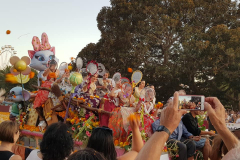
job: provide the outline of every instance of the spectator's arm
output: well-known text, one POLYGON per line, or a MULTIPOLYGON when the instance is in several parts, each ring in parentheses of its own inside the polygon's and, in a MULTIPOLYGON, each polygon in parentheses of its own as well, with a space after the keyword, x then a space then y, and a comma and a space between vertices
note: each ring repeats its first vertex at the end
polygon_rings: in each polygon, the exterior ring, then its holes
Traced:
POLYGON ((131 121, 130 120, 130 124, 132 131, 132 150, 129 152, 128 152, 122 156, 117 159, 119 160, 131 160, 135 159, 142 148, 143 146, 143 142, 139 128, 140 121, 136 119, 135 119, 131 121))
POLYGON ((218 133, 222 138, 222 139, 228 150, 229 151, 239 145, 239 141, 227 127, 225 123, 225 109, 221 103, 217 98, 213 97, 209 97, 205 99, 205 110, 208 111, 208 114, 211 121, 218 133))
POLYGON ((136 159, 139 160, 159 160, 163 149, 166 141, 168 140, 169 135, 165 132, 155 132, 147 142, 144 146, 143 148, 138 155, 136 159))
MULTIPOLYGON (((169 136, 166 132, 162 131, 163 132, 155 132, 152 136, 147 142, 142 149, 138 155, 136 159, 139 160, 159 160, 164 146, 166 141, 167 141, 169 136)), ((169 101, 168 106, 164 109, 163 110, 161 114, 160 125, 167 127, 171 134, 177 127, 181 119, 182 115, 186 113, 186 111, 182 110, 178 110, 178 100, 179 96, 178 92, 175 92, 174 96, 173 101, 171 100, 169 101)))

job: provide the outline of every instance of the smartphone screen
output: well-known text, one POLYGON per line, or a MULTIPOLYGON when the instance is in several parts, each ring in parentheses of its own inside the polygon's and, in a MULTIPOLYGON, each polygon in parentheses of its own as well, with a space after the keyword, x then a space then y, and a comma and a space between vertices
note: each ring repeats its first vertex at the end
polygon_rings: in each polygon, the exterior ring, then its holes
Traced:
POLYGON ((188 95, 184 96, 179 96, 179 109, 190 110, 204 110, 204 105, 205 97, 200 95, 188 95))

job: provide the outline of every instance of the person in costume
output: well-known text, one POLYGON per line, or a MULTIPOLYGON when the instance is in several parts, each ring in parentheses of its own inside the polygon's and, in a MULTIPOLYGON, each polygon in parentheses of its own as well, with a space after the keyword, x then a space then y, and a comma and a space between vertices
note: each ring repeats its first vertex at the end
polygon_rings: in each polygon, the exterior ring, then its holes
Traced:
POLYGON ((78 86, 76 87, 75 91, 77 91, 77 97, 80 98, 80 97, 84 98, 86 102, 88 105, 89 106, 95 108, 99 108, 100 100, 100 98, 98 98, 94 95, 96 95, 96 83, 98 76, 97 72, 96 74, 92 75, 90 75, 90 77, 84 82, 78 86))
POLYGON ((143 80, 139 83, 139 87, 135 87, 134 97, 136 98, 136 102, 140 101, 139 100, 140 94, 142 90, 143 88, 144 90, 145 85, 145 81, 143 80))
POLYGON ((119 101, 119 105, 120 107, 115 108, 113 111, 113 113, 109 120, 109 124, 108 127, 113 130, 113 134, 114 140, 118 140, 120 142, 126 142, 128 137, 130 133, 128 118, 132 113, 136 112, 136 108, 137 104, 135 101, 135 97, 132 94, 132 86, 131 84, 127 85, 123 84, 122 86, 122 90, 118 92, 119 101))
MULTIPOLYGON (((103 110, 111 112, 117 107, 119 107, 119 96, 118 94, 120 89, 121 91, 121 81, 118 81, 116 84, 116 85, 108 95, 107 93, 104 97, 103 103, 101 107, 103 110)), ((100 126, 104 126, 107 127, 109 123, 109 120, 110 116, 106 114, 101 114, 100 117, 100 126)))
POLYGON ((109 73, 110 72, 106 71, 103 77, 104 78, 99 78, 97 82, 96 81, 97 89, 96 94, 101 98, 103 98, 106 94, 110 93, 111 89, 111 81, 107 78, 109 77, 109 73))
MULTIPOLYGON (((47 101, 49 93, 49 91, 45 90, 39 90, 36 96, 33 104, 33 108, 36 109, 37 112, 39 116, 39 120, 41 121, 39 125, 42 126, 42 125, 44 126, 46 125, 44 120, 43 111, 42 105, 47 101)), ((53 60, 52 59, 49 63, 49 68, 46 69, 43 74, 44 77, 48 77, 45 79, 47 79, 46 81, 42 81, 41 87, 50 88, 51 88, 52 83, 54 83, 55 82, 57 77, 59 73, 60 72, 56 69, 57 67, 57 62, 53 60)))

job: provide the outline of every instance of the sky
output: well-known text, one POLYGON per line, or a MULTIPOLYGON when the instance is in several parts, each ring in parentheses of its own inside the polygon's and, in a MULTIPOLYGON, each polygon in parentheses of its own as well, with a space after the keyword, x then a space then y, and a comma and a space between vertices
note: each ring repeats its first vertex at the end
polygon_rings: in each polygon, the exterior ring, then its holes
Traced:
POLYGON ((98 42, 101 34, 97 27, 97 23, 96 18, 102 7, 106 6, 110 6, 110 0, 0 0, 0 46, 9 45, 13 46, 17 52, 17 56, 21 57, 24 56, 28 56, 28 50, 33 50, 32 44, 31 44, 33 36, 37 36, 41 41, 41 35, 44 31, 47 33, 50 45, 55 46, 56 56, 60 62, 70 62, 70 57, 76 57, 79 52, 88 44, 98 42), (6 31, 11 30, 11 34, 7 35, 6 31))

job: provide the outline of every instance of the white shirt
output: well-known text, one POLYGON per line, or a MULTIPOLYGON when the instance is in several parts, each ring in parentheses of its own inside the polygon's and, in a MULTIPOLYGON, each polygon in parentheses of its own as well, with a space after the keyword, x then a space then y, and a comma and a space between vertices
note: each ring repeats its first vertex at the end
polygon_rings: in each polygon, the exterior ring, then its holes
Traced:
POLYGON ((33 150, 29 155, 26 160, 43 160, 39 158, 38 155, 39 150, 33 150))
POLYGON ((240 119, 239 117, 236 121, 236 123, 240 123, 240 119))

